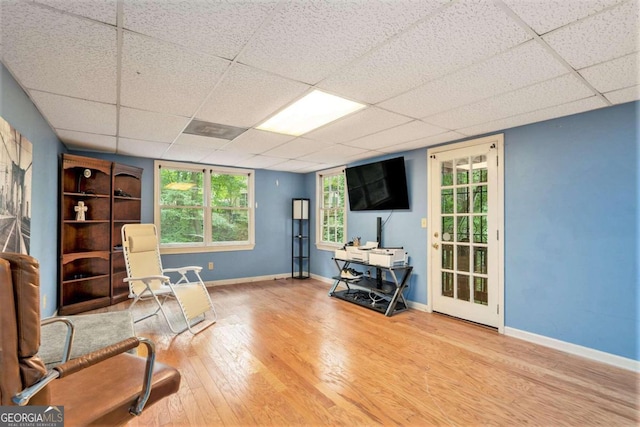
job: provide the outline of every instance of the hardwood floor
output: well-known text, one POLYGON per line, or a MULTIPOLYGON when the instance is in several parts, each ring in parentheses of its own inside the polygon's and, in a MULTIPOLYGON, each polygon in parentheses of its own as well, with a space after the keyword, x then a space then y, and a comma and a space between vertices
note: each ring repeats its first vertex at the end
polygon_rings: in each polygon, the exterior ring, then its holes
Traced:
MULTIPOLYGON (((218 312, 218 323, 195 337, 187 332, 177 336, 171 335, 162 318, 151 318, 136 324, 137 333, 156 341, 159 360, 177 367, 183 375, 179 393, 145 410, 130 426, 163 425, 203 426, 208 425, 376 425, 497 425, 582 426, 587 425, 634 426, 640 423, 638 396, 639 375, 498 334, 493 330, 439 315, 410 310, 388 318, 380 314, 328 296, 328 285, 311 279, 300 281, 289 279, 211 288, 210 292, 218 312)), ((123 303, 110 309, 125 309, 129 303, 123 303)), ((135 311, 142 313, 145 307, 142 303, 135 311)))

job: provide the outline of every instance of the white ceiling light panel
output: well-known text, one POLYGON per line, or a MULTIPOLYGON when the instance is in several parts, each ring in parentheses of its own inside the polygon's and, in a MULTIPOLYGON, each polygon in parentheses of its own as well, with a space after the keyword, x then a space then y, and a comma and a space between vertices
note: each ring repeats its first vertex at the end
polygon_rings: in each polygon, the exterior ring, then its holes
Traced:
POLYGON ((314 90, 292 104, 277 113, 258 126, 257 129, 280 133, 295 136, 299 136, 319 127, 366 107, 365 105, 330 94, 320 91, 314 90))

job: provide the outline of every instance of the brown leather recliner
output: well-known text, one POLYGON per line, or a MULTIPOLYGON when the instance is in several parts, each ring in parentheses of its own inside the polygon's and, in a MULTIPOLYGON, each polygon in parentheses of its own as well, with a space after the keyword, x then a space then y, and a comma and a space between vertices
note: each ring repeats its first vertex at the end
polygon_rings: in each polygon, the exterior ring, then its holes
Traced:
POLYGON ((117 425, 125 423, 147 407, 178 390, 180 383, 180 373, 175 369, 155 361, 155 351, 150 341, 134 337, 61 364, 47 372, 43 362, 36 356, 40 344, 39 263, 30 256, 11 253, 0 253, 0 405, 14 405, 19 404, 63 406, 65 425, 117 425), (126 352, 142 344, 146 344, 148 356, 144 358, 126 352))

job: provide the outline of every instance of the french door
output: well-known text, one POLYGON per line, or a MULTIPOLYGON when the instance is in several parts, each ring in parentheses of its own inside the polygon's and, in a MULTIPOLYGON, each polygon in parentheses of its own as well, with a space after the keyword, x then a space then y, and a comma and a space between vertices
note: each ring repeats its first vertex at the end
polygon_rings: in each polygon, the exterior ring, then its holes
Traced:
POLYGON ((432 310, 501 329, 504 324, 500 306, 503 298, 502 264, 503 260, 501 237, 503 211, 500 157, 503 139, 502 134, 450 146, 429 150, 429 244, 430 298, 432 310))

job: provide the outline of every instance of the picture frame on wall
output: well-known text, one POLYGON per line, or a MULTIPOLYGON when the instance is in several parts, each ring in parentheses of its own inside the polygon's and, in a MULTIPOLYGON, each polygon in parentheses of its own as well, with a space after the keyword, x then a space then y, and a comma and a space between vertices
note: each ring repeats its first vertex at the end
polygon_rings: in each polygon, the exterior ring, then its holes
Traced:
POLYGON ((31 207, 33 148, 32 143, 8 123, 4 118, 0 116, 0 138, 2 145, 0 149, 0 251, 5 252, 13 252, 29 254, 30 250, 31 207))

